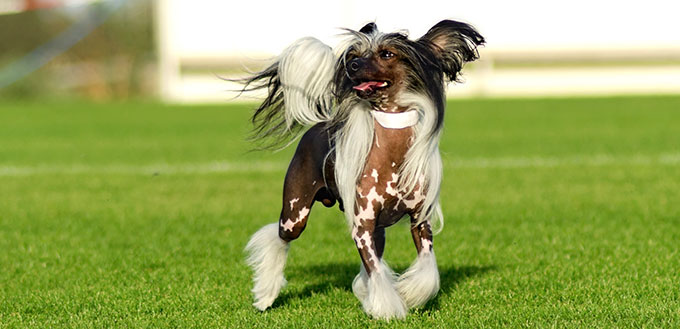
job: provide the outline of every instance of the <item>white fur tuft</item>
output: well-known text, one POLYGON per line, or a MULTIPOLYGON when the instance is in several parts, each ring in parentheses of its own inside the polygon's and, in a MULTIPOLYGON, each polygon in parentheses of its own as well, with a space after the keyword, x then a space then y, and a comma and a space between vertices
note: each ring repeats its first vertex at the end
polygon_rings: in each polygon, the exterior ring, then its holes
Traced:
POLYGON ((380 263, 379 269, 373 272, 367 278, 362 264, 362 270, 353 283, 353 288, 354 292, 360 300, 365 312, 375 318, 388 320, 393 318, 404 319, 408 311, 406 305, 395 288, 395 275, 391 269, 383 262, 380 263))
POLYGON ((367 286, 369 277, 362 262, 362 264, 360 267, 360 272, 354 279, 352 284, 352 288, 353 292, 357 298, 361 301, 365 300, 368 295, 368 290, 367 286))
POLYGON ((315 38, 307 37, 298 40, 284 50, 278 59, 278 73, 284 92, 285 116, 288 127, 297 122, 303 125, 311 125, 330 120, 332 116, 332 96, 330 87, 334 72, 336 59, 331 48, 315 38))
POLYGON ((420 254, 412 265, 398 278, 397 287, 399 293, 409 308, 414 308, 422 306, 429 300, 435 296, 439 290, 440 286, 440 279, 435 256, 433 251, 425 251, 420 254))
POLYGON ((255 301, 253 305, 257 308, 262 311, 270 307, 278 295, 281 289, 286 283, 283 272, 285 265, 289 244, 282 240, 278 234, 278 223, 272 223, 263 227, 253 235, 244 249, 248 252, 247 263, 254 271, 254 287, 252 290, 255 301))

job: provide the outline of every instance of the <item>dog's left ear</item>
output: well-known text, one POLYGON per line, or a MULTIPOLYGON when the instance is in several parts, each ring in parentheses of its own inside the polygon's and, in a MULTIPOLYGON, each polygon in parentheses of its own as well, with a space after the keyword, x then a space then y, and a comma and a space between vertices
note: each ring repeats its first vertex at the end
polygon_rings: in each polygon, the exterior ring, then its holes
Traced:
POLYGON ((432 49, 440 61, 444 72, 450 80, 455 81, 465 62, 473 61, 480 58, 476 47, 485 43, 484 38, 469 24, 451 20, 443 20, 435 25, 423 36, 417 41, 432 49))

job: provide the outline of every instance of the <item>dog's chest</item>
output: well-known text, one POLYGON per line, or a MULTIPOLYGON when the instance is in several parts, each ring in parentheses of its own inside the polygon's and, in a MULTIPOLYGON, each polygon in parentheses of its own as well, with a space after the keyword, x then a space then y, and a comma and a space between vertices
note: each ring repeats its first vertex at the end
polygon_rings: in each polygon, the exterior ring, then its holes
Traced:
POLYGON ((399 183, 401 179, 399 171, 411 142, 412 133, 410 129, 396 130, 378 129, 376 131, 376 137, 368 157, 367 162, 357 188, 357 201, 358 207, 354 210, 358 221, 375 220, 377 226, 388 226, 399 220, 404 214, 411 214, 417 216, 425 197, 421 187, 423 183, 421 179, 411 193, 399 187, 399 183))
POLYGON ((354 213, 359 221, 376 220, 377 226, 388 226, 393 224, 406 214, 412 214, 417 215, 425 198, 419 183, 413 191, 409 193, 398 187, 399 179, 399 173, 395 170, 384 170, 380 171, 374 167, 369 172, 363 175, 360 183, 357 189, 357 200, 358 206, 354 213))

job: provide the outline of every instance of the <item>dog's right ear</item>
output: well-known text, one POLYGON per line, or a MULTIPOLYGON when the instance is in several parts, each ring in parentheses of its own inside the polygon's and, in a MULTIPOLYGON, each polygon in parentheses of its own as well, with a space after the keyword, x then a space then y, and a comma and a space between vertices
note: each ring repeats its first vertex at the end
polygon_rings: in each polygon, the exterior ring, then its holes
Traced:
POLYGON ((370 34, 376 31, 377 31, 377 26, 374 22, 370 22, 360 29, 359 32, 366 34, 370 34))

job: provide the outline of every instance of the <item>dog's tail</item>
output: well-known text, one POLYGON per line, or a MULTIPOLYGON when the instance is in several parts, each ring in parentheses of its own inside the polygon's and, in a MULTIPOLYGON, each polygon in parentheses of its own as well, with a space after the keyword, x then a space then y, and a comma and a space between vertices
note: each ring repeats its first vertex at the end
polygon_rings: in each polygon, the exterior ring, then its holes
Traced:
POLYGON ((243 92, 266 89, 268 94, 265 99, 255 111, 251 120, 254 125, 254 129, 251 139, 258 141, 266 148, 286 145, 294 139, 303 127, 331 120, 333 112, 331 85, 336 60, 331 48, 317 39, 310 37, 299 39, 282 52, 269 67, 240 81, 244 84, 243 92))

